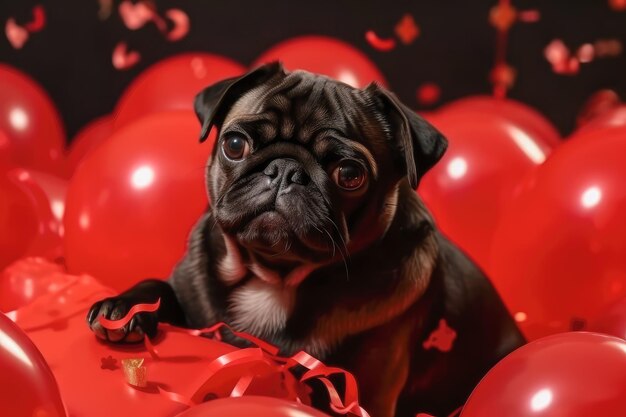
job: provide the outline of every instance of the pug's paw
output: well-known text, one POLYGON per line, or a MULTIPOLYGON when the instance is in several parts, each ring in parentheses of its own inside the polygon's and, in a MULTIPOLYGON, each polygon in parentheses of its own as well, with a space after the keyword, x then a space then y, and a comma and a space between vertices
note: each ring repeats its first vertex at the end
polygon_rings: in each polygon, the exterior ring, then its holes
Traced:
POLYGON ((158 320, 156 312, 142 312, 137 314, 122 328, 115 330, 109 330, 104 328, 100 323, 98 318, 103 317, 110 320, 118 320, 124 317, 136 302, 127 298, 121 297, 107 298, 94 304, 90 309, 86 317, 88 325, 98 338, 113 343, 137 343, 142 341, 146 334, 150 339, 157 335, 158 320))

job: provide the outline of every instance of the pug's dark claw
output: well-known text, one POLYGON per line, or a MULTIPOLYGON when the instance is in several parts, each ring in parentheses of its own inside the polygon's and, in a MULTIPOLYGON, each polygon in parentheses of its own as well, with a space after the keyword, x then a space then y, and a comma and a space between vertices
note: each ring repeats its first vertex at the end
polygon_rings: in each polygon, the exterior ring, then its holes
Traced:
POLYGON ((122 328, 114 330, 105 329, 100 323, 98 318, 103 317, 110 320, 118 320, 124 317, 136 302, 133 302, 120 297, 116 298, 108 298, 94 304, 89 311, 87 315, 87 321, 90 328, 98 338, 114 343, 137 343, 143 340, 144 334, 150 337, 156 336, 158 323, 156 313, 148 313, 144 312, 136 315, 122 328))

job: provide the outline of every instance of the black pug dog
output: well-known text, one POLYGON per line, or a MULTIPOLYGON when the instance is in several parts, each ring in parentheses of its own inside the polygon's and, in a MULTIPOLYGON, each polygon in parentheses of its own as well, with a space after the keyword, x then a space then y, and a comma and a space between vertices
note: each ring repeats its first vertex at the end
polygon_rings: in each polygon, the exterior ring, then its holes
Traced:
POLYGON ((248 332, 279 347, 285 356, 304 350, 331 365, 350 370, 357 378, 363 407, 374 417, 413 416, 420 411, 444 417, 462 404, 483 375, 501 358, 525 341, 488 279, 467 257, 436 230, 433 220, 414 190, 421 176, 441 158, 448 141, 432 126, 398 101, 394 95, 373 83, 363 90, 304 71, 287 72, 276 62, 205 88, 196 98, 195 110, 202 123, 201 140, 205 140, 214 125, 219 133, 205 176, 212 204, 192 231, 187 253, 168 281, 146 280, 118 296, 97 302, 88 313, 89 326, 101 338, 114 343, 140 341, 144 334, 154 337, 159 321, 198 329, 222 321, 240 331, 248 332), (100 326, 97 317, 122 318, 135 303, 152 302, 161 297, 161 308, 155 313, 140 313, 121 331, 107 331, 100 326))

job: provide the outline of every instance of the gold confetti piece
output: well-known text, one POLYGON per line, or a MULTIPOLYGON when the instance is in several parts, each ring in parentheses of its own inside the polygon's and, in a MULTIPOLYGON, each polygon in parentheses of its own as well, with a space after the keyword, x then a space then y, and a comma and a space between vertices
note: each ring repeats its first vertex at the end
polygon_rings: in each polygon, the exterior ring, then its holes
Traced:
POLYGON ((122 359, 121 361, 123 370, 127 383, 133 386, 140 387, 147 387, 147 368, 143 366, 144 360, 143 358, 135 358, 133 359, 122 359))

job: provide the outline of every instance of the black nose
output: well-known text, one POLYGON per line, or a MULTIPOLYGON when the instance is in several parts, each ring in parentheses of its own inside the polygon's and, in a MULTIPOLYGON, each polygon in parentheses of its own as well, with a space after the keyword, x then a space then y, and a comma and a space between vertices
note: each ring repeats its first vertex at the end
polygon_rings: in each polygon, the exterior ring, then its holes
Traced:
POLYGON ((303 166, 298 162, 292 159, 275 159, 265 168, 264 173, 266 175, 271 179, 271 185, 275 187, 285 188, 293 184, 306 185, 309 183, 310 179, 304 170, 303 166))

